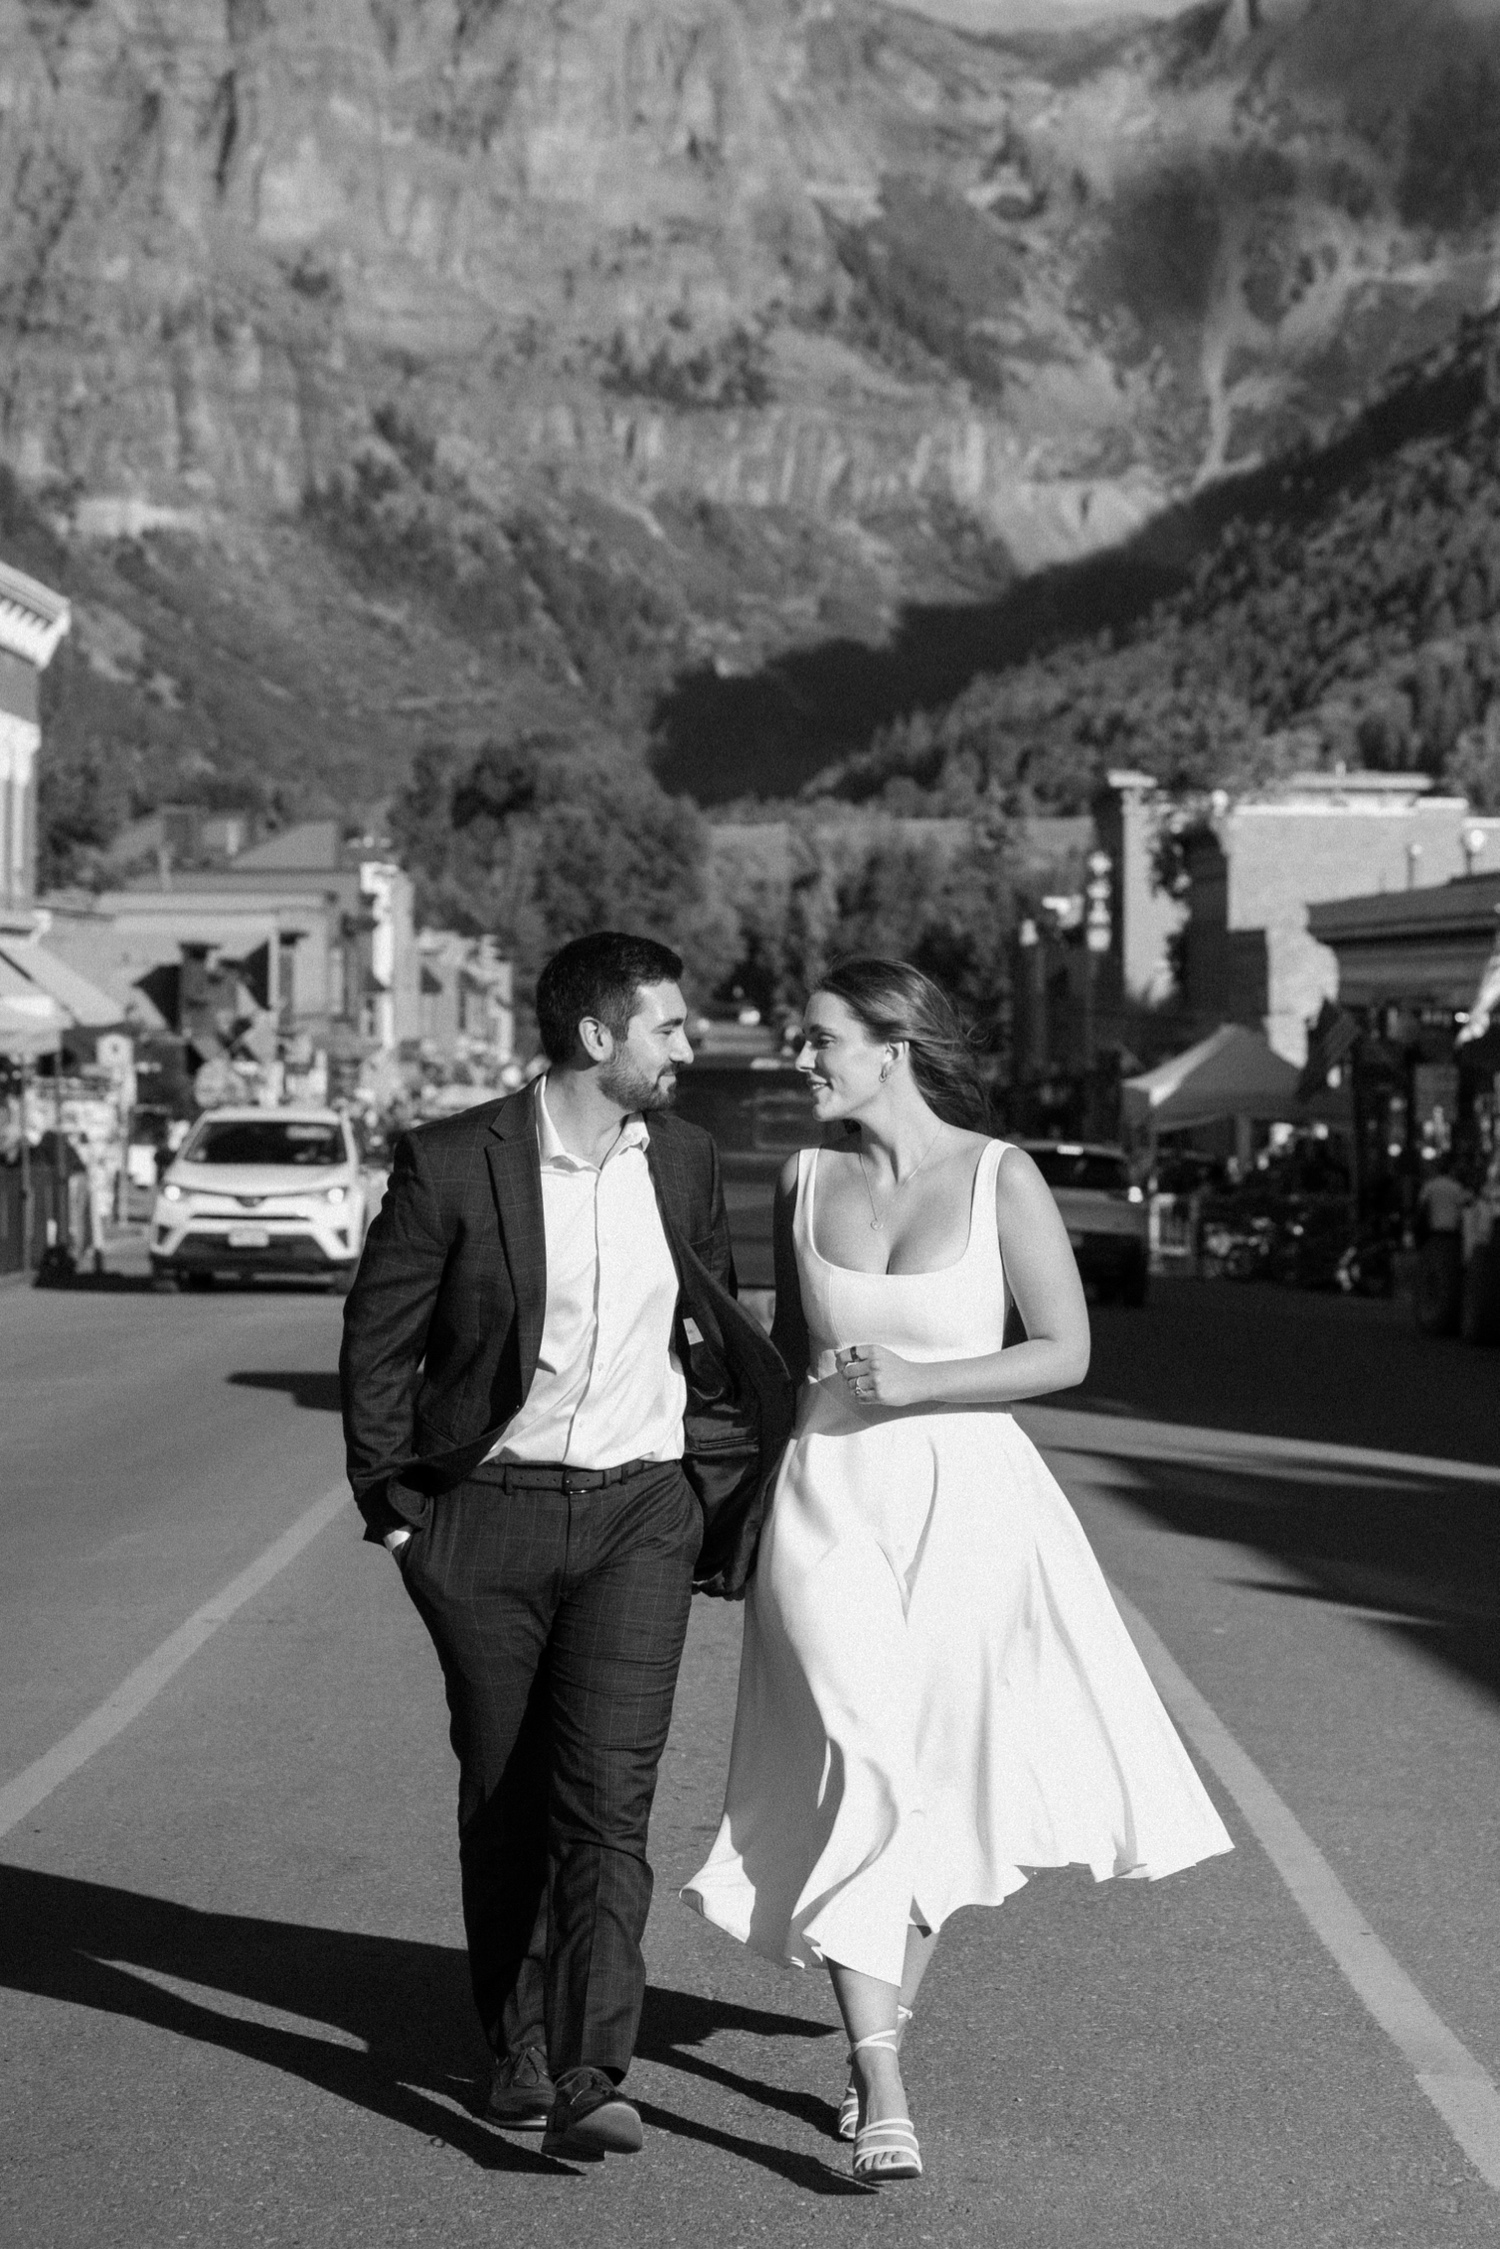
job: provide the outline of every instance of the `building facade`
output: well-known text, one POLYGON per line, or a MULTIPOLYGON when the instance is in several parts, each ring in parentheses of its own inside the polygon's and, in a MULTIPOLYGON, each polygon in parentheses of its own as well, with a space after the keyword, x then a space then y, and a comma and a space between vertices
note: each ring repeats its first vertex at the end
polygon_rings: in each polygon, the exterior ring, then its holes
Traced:
POLYGON ((1413 1182, 1427 1161, 1451 1152, 1477 1176, 1500 1143, 1500 1024, 1484 1005, 1484 995, 1493 993, 1500 956, 1500 873, 1500 868, 1405 892, 1379 892, 1314 905, 1309 916, 1313 936, 1336 961, 1338 992, 1317 1026, 1303 1091, 1310 1101, 1340 1095, 1366 1177, 1388 1170, 1413 1182))
POLYGON ((1340 988, 1336 955, 1309 922, 1312 902, 1433 888, 1488 862, 1500 865, 1500 820, 1476 817, 1462 796, 1441 794, 1425 774, 1316 773, 1237 800, 1215 800, 1206 818, 1183 837, 1187 916, 1181 948, 1183 998, 1194 1022, 1231 1021, 1260 1025, 1273 1049, 1300 1067, 1307 1057, 1307 1026, 1340 988))
POLYGON ((0 561, 0 908, 13 911, 27 907, 35 896, 37 851, 37 763, 41 740, 39 681, 70 624, 70 609, 63 596, 0 561))
POLYGON ((446 1073, 467 1072, 479 1083, 492 1084, 515 1059, 514 964, 499 955, 492 936, 471 937, 451 930, 422 929, 417 936, 420 971, 420 1051, 423 1064, 446 1073))
POLYGON ((242 1043, 261 1061, 289 1050, 350 1065, 377 1055, 416 1061, 421 1034, 421 976, 410 878, 363 839, 346 839, 337 821, 320 819, 293 827, 214 869, 176 872, 165 858, 154 875, 95 896, 53 899, 50 941, 57 951, 119 1000, 122 1014, 145 1029, 170 1031, 190 1039, 204 1060, 242 1043))

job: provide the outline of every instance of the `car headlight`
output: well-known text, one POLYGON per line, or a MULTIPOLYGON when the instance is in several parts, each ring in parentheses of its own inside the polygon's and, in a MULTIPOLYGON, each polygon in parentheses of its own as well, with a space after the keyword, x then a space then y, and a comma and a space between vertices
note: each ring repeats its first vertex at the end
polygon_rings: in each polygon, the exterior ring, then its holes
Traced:
POLYGON ((1126 1191, 1126 1200, 1134 1205, 1142 1202, 1144 1198, 1142 1188, 1136 1184, 1131 1184, 1126 1191))
POLYGON ((175 1183, 167 1183, 160 1190, 163 1199, 169 1201, 179 1201, 184 1199, 184 1189, 175 1183))
POLYGON ((342 1184, 329 1187, 325 1191, 325 1198, 328 1203, 335 1206, 343 1204, 347 1197, 348 1190, 342 1184))

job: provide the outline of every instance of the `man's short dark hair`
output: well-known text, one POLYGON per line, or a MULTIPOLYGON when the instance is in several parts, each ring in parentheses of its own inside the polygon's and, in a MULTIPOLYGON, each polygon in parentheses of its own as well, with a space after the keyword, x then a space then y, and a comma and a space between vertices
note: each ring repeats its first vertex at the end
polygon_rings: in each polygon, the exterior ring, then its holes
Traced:
POLYGON ((575 940, 561 948, 543 967, 536 986, 535 1009, 543 1049, 552 1064, 565 1064, 574 1057, 580 1020, 592 1017, 605 1025, 617 1040, 624 1039, 631 1017, 638 1012, 641 987, 681 980, 683 959, 668 947, 653 940, 615 931, 598 931, 575 940))

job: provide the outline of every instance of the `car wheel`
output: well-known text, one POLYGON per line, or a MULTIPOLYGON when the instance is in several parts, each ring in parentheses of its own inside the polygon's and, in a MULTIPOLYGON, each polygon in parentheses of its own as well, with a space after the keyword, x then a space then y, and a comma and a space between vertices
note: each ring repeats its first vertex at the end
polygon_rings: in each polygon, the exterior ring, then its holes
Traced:
POLYGON ((1120 1291, 1122 1302, 1129 1308, 1141 1308, 1146 1302, 1148 1290, 1148 1268, 1146 1258, 1140 1257, 1131 1265, 1124 1278, 1120 1291))
POLYGON ((196 1292, 205 1292, 213 1289, 216 1276, 210 1271, 192 1271, 185 1276, 186 1286, 196 1292))
POLYGON ((158 1264, 153 1264, 151 1274, 151 1285, 154 1293, 177 1293, 179 1284, 177 1275, 169 1268, 158 1264))
POLYGON ((330 1290, 335 1296, 344 1297, 348 1295, 353 1285, 356 1268, 351 1266, 335 1269, 330 1278, 330 1290))

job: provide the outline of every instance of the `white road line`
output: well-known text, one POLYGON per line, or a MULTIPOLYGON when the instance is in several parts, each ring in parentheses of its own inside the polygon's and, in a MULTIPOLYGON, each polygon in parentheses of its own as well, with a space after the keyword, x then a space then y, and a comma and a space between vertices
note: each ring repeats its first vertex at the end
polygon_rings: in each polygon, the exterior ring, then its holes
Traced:
POLYGON ((155 1649, 96 1709, 41 1757, 0 1788, 0 1838, 9 1832, 138 1717, 206 1641, 231 1617, 287 1567, 350 1502, 347 1487, 340 1484, 315 1502, 294 1524, 155 1649))
POLYGON ((1146 1619, 1115 1589, 1116 1602, 1171 1715, 1234 1800, 1309 1923, 1379 2027, 1388 2035, 1413 2071, 1418 2084, 1487 2184, 1500 2193, 1500 2091, 1475 2057, 1449 2029, 1377 1935, 1286 1804, 1170 1654, 1146 1619))
POLYGON ((1500 1486, 1500 1467, 1431 1456, 1147 1420, 1069 1408, 1027 1405, 1016 1416, 1039 1448, 1109 1454, 1119 1458, 1174 1459, 1189 1464, 1276 1461, 1313 1468, 1345 1468, 1418 1479, 1500 1486))

